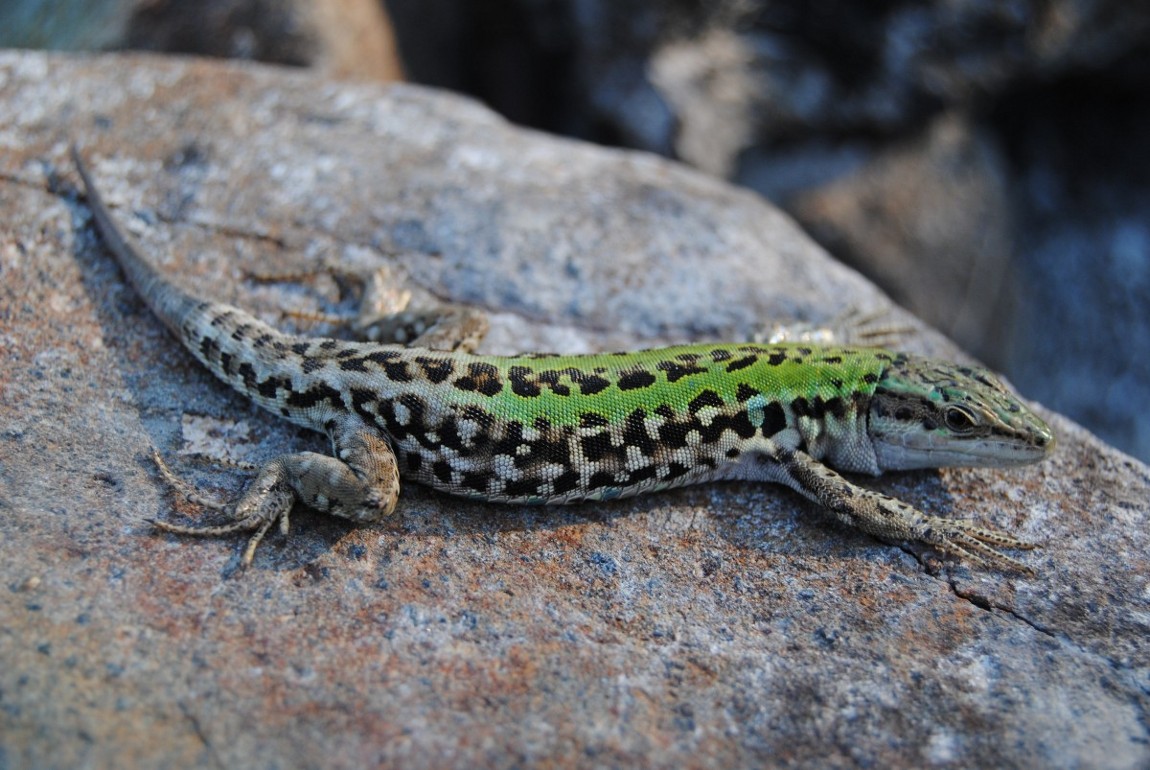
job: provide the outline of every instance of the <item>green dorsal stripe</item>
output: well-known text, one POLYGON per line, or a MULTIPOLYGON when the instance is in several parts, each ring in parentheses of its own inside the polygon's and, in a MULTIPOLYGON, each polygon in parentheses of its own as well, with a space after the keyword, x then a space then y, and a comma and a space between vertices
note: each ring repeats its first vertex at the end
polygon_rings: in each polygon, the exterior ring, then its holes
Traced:
POLYGON ((485 363, 497 372, 504 385, 496 395, 484 396, 471 388, 455 390, 457 400, 496 411, 511 410, 519 421, 529 424, 536 418, 547 418, 554 426, 578 425, 584 414, 592 411, 613 422, 639 409, 649 410, 663 403, 682 413, 703 393, 712 392, 727 405, 747 400, 747 389, 771 394, 773 401, 848 399, 872 393, 878 379, 895 355, 881 349, 815 348, 796 344, 758 345, 736 344, 700 344, 615 354, 498 357, 490 356, 453 356, 459 376, 465 376, 470 363, 485 363))

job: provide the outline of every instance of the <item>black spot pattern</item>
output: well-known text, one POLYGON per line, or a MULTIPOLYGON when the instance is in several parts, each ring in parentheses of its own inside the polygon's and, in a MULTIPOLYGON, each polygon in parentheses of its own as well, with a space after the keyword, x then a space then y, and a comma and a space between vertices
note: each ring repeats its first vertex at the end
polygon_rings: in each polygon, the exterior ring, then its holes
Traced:
POLYGON ((656 364, 656 368, 665 372, 668 382, 674 383, 685 377, 696 374, 705 374, 708 370, 705 368, 693 365, 683 365, 670 361, 661 361, 656 364))
POLYGON ((490 431, 495 422, 494 416, 490 413, 479 407, 472 405, 463 407, 460 414, 462 418, 476 422, 480 427, 481 432, 485 433, 490 431))
POLYGON ((648 433, 644 424, 647 415, 643 409, 635 409, 627 418, 624 425, 623 438, 625 445, 638 447, 642 454, 647 457, 653 456, 656 448, 656 443, 648 433))
POLYGON ((568 469, 553 480, 553 492, 557 495, 562 495, 570 493, 577 489, 580 481, 580 474, 573 469, 568 469))
POLYGON ((590 412, 585 412, 580 415, 580 427, 585 428, 605 427, 609 424, 609 420, 601 414, 590 412))
POLYGON ((440 440, 440 444, 444 447, 454 450, 462 455, 466 455, 468 448, 458 429, 458 420, 453 416, 450 415, 445 417, 438 427, 437 433, 440 440))
POLYGON ((236 370, 236 374, 240 376, 245 389, 253 392, 256 388, 256 384, 257 380, 254 369, 251 364, 247 362, 240 363, 236 370))
POLYGON ((516 366, 509 369, 508 377, 511 384, 512 392, 519 396, 528 397, 536 397, 541 394, 542 389, 538 382, 535 380, 533 371, 529 367, 516 366))
POLYGON ((583 395, 587 396, 596 394, 603 391, 610 385, 610 381, 596 374, 590 374, 574 370, 569 370, 575 372, 572 376, 573 381, 578 384, 583 395))
POLYGON ((707 407, 723 408, 724 402, 720 396, 713 390, 708 389, 702 391, 693 399, 689 402, 688 407, 689 412, 694 415, 707 407))
POLYGON ((432 464, 432 472, 439 481, 445 484, 451 484, 452 480, 452 471, 451 466, 446 460, 438 460, 432 464))
POLYGON ((369 423, 374 422, 377 415, 373 407, 376 401, 376 395, 373 391, 362 388, 353 388, 350 392, 352 408, 359 416, 369 423))
POLYGON ((503 494, 512 497, 531 497, 539 495, 542 483, 542 479, 526 477, 518 480, 508 481, 504 487, 503 494))
POLYGON ((455 380, 452 385, 460 390, 478 392, 489 397, 497 395, 503 390, 504 385, 498 369, 491 364, 480 362, 472 362, 467 365, 467 374, 455 380))
POLYGON ((200 354, 202 359, 210 362, 215 360, 219 347, 217 342, 214 338, 205 336, 200 341, 199 348, 200 354))
POLYGON ((825 401, 824 406, 825 412, 830 413, 834 418, 842 419, 847 413, 846 407, 843 398, 836 396, 825 401))
POLYGON ((706 406, 723 405, 721 399, 712 391, 705 391, 691 402, 689 417, 667 421, 658 428, 658 437, 661 444, 669 448, 680 448, 688 445, 686 436, 693 432, 698 434, 703 445, 713 444, 721 439, 726 431, 730 431, 740 438, 749 439, 756 435, 759 429, 752 423, 746 409, 731 413, 721 412, 713 415, 708 423, 704 424, 696 415, 706 406))
POLYGON ((609 380, 596 373, 590 373, 571 367, 563 369, 546 369, 536 372, 528 367, 514 366, 507 371, 512 390, 517 395, 529 398, 540 396, 544 388, 548 388, 555 394, 561 396, 572 395, 572 385, 577 386, 582 395, 593 395, 603 391, 611 384, 609 380))
POLYGON ((596 490, 617 485, 616 484, 615 474, 607 471, 594 471, 589 478, 586 486, 588 490, 596 490))
POLYGON ((626 391, 644 388, 653 385, 657 381, 654 375, 644 370, 637 370, 622 374, 617 383, 620 390, 626 391))
POLYGON ((728 372, 734 372, 748 367, 754 364, 758 360, 757 356, 752 355, 732 361, 727 365, 726 370, 728 372))
MULTIPOLYGON (((326 401, 332 406, 338 408, 342 405, 342 396, 340 391, 324 383, 318 383, 302 392, 290 392, 286 400, 286 406, 302 409, 310 409, 326 401)), ((285 388, 290 386, 285 384, 285 388)))
POLYGON ((466 489, 472 490, 480 494, 485 494, 488 492, 490 476, 487 472, 480 471, 480 472, 470 471, 464 473, 460 484, 466 489))
POLYGON ((415 360, 422 370, 425 377, 433 384, 439 384, 447 380, 454 373, 454 366, 451 361, 444 358, 431 358, 422 356, 415 359, 415 360))
POLYGON ((591 462, 596 463, 603 461, 613 449, 610 433, 606 431, 581 437, 580 441, 583 454, 585 459, 591 462))
POLYGON ((737 389, 736 396, 737 399, 740 403, 744 403, 755 396, 760 394, 760 391, 744 383, 740 383, 737 389))
POLYGON ((764 418, 762 426, 762 432, 764 436, 769 438, 773 436, 786 428, 787 423, 785 411, 781 405, 777 402, 769 402, 764 409, 764 418))
POLYGON ((658 474, 658 466, 654 465, 649 465, 630 472, 629 476, 626 483, 630 485, 656 478, 658 474))

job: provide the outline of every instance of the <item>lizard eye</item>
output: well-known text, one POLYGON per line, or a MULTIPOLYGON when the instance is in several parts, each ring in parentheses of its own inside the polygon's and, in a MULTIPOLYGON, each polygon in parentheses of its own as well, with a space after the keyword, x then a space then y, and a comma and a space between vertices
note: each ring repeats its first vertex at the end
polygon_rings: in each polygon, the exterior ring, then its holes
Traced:
POLYGON ((944 421, 947 428, 956 433, 965 433, 973 430, 976 426, 976 420, 974 415, 968 409, 958 406, 949 406, 944 413, 944 421))

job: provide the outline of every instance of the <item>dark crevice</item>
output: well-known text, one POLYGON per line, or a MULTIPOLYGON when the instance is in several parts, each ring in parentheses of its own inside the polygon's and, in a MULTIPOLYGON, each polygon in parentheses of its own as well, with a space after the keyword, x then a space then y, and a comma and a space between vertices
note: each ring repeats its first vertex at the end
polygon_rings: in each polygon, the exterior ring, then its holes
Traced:
POLYGON ((985 597, 974 593, 961 590, 954 580, 948 582, 954 594, 960 598, 964 599, 984 610, 998 610, 1011 616, 1021 621, 1038 632, 1052 639, 1071 641, 1066 637, 1052 630, 1018 612, 1014 607, 991 601, 985 597))
POLYGON ((206 733, 200 720, 183 701, 179 701, 178 706, 181 712, 191 725, 193 734, 198 738, 211 758, 212 765, 224 769, 227 765, 218 754, 213 744, 206 733))
POLYGON ((955 580, 941 577, 931 570, 932 565, 916 550, 905 544, 900 544, 899 548, 916 560, 925 571, 933 577, 948 584, 952 592, 958 597, 970 603, 981 610, 988 611, 998 610, 1019 620, 1032 628, 1036 631, 1052 639, 1069 642, 1082 651, 1082 648, 1067 637, 1023 615, 1011 606, 992 601, 983 595, 975 592, 961 590, 955 580))

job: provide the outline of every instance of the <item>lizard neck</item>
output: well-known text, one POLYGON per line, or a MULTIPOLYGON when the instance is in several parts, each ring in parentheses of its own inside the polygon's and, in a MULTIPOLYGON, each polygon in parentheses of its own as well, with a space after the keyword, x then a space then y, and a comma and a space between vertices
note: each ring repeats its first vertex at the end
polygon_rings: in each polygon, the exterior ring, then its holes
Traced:
POLYGON ((797 399, 790 405, 790 421, 798 440, 796 449, 803 451, 814 459, 842 471, 879 475, 882 470, 873 444, 867 430, 867 416, 869 408, 869 394, 861 393, 840 408, 824 410, 820 415, 806 399, 797 399))

